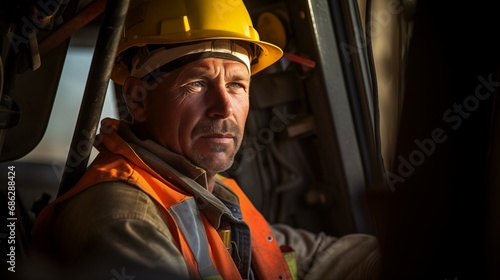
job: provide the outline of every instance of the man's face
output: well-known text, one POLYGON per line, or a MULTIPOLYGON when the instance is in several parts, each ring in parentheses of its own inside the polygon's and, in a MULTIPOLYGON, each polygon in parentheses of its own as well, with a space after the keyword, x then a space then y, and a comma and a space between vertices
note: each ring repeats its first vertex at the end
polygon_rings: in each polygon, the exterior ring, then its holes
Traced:
POLYGON ((145 101, 145 118, 143 122, 150 137, 155 141, 176 153, 183 155, 194 164, 204 169, 211 175, 228 169, 232 164, 236 153, 241 143, 249 107, 249 97, 250 75, 245 65, 237 61, 215 58, 206 58, 186 65, 157 80, 157 86, 149 92, 145 101))

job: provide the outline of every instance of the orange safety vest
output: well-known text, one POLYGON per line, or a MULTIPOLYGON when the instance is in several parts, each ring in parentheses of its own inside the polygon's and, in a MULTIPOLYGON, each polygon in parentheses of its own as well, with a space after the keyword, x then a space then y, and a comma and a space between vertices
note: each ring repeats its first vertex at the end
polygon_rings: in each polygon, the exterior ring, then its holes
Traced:
MULTIPOLYGON (((47 206, 38 216, 34 230, 34 242, 47 244, 46 241, 37 242, 37 238, 49 237, 50 223, 55 215, 54 206, 76 195, 82 191, 99 183, 119 180, 135 186, 149 195, 160 207, 172 231, 177 247, 183 256, 192 279, 242 279, 232 258, 217 231, 197 208, 193 196, 180 189, 159 175, 144 163, 135 153, 130 146, 114 133, 106 133, 101 141, 107 149, 102 149, 99 155, 76 186, 47 206), (199 227, 195 230, 204 230, 205 235, 197 235, 193 240, 192 228, 186 230, 179 221, 186 218, 193 220, 189 224, 198 223, 199 227)), ((288 265, 276 241, 266 220, 253 205, 234 180, 222 177, 221 180, 236 193, 239 198, 243 219, 248 225, 250 229, 252 249, 251 266, 258 279, 293 279, 288 265)))

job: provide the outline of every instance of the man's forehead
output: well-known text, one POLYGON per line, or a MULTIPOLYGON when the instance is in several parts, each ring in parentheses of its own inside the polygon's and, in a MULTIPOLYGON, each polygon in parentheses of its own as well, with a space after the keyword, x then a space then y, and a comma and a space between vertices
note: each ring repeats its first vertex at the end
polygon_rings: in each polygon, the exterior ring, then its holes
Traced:
POLYGON ((245 64, 235 60, 226 59, 222 58, 206 58, 189 63, 178 70, 179 76, 206 77, 209 77, 213 75, 219 75, 222 71, 225 76, 229 76, 235 79, 239 79, 243 80, 246 79, 250 80, 250 73, 247 68, 245 64))

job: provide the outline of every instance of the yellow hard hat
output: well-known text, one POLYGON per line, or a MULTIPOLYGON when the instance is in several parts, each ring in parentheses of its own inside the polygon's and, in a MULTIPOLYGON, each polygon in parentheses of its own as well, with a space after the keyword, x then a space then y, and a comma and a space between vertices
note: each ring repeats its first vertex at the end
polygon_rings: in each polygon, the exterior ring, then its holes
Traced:
MULTIPOLYGON (((253 43, 259 49, 251 65, 251 73, 254 74, 271 65, 281 58, 283 53, 280 48, 270 43, 260 41, 259 34, 253 26, 248 12, 242 0, 132 0, 129 9, 125 23, 122 37, 117 50, 118 56, 126 50, 132 47, 139 47, 151 44, 176 44, 218 39, 238 40, 253 43)), ((119 84, 123 84, 125 79, 131 74, 125 64, 118 59, 111 76, 112 80, 119 84)))

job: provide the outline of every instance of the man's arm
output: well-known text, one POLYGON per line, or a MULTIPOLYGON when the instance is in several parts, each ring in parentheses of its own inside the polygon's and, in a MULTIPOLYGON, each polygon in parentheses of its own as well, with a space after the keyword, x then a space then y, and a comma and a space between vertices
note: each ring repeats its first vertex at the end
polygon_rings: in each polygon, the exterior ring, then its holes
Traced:
POLYGON ((343 236, 339 238, 329 236, 323 233, 316 234, 300 229, 295 229, 289 226, 280 224, 271 227, 279 244, 289 246, 296 252, 297 268, 297 275, 299 279, 345 279, 352 280, 379 279, 381 264, 380 255, 376 238, 370 235, 362 234, 351 234, 343 236))
POLYGON ((136 187, 120 182, 111 182, 94 186, 73 198, 62 206, 56 223, 55 230, 58 240, 60 256, 66 263, 63 272, 65 279, 130 279, 168 279, 188 279, 187 269, 182 255, 177 248, 162 213, 151 198, 136 187))

